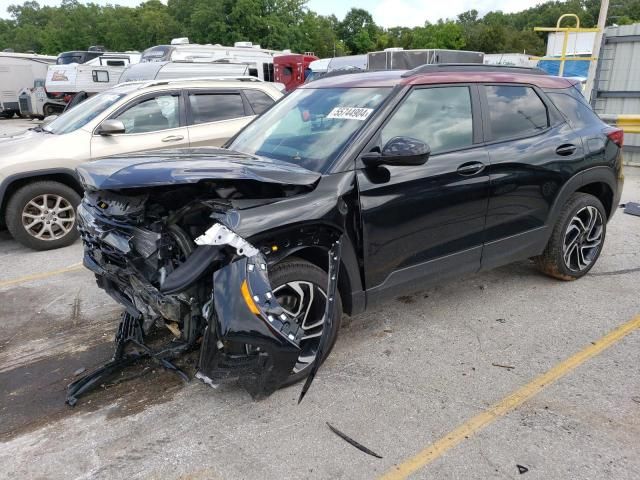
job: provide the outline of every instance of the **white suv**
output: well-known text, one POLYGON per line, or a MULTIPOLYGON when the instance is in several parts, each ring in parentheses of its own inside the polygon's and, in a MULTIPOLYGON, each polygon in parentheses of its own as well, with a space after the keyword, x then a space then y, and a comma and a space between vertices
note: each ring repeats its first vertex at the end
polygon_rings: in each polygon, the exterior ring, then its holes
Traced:
POLYGON ((254 118, 268 108, 283 95, 273 84, 246 77, 239 79, 211 79, 163 80, 122 84, 88 99, 46 125, 0 140, 0 224, 4 223, 16 241, 34 249, 47 250, 71 244, 78 236, 75 227, 75 208, 80 201, 82 190, 75 176, 75 166, 86 161, 112 155, 163 148, 221 146, 254 118))

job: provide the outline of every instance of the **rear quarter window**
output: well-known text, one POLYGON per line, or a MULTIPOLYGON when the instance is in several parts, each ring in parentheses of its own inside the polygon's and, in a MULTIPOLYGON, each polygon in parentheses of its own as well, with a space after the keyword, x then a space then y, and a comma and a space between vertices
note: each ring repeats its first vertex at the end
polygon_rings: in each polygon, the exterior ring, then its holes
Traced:
POLYGON ((261 91, 253 89, 248 89, 243 91, 254 112, 258 115, 262 113, 270 107, 275 101, 269 96, 265 93, 261 91))
POLYGON ((583 128, 600 122, 600 120, 588 104, 584 96, 574 88, 570 87, 565 89, 550 89, 546 90, 547 95, 570 125, 575 128, 583 128))

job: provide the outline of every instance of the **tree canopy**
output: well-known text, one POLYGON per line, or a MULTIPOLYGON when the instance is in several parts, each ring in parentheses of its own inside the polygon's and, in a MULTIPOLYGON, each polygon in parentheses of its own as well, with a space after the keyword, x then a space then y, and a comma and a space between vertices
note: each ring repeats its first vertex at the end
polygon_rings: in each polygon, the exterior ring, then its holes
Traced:
MULTIPOLYGON (((383 28, 377 25, 369 11, 353 7, 341 21, 333 15, 325 16, 315 13, 306 6, 306 0, 168 0, 166 5, 158 0, 148 0, 134 8, 115 5, 102 6, 92 3, 82 3, 77 0, 63 0, 59 7, 40 6, 35 0, 13 5, 8 8, 10 19, 0 19, 0 50, 8 48, 23 52, 30 51, 45 54, 56 54, 62 51, 87 49, 90 45, 102 45, 110 51, 144 50, 150 46, 169 43, 172 38, 185 36, 195 43, 215 43, 230 45, 237 41, 252 41, 266 48, 281 49, 289 48, 297 52, 313 52, 321 58, 349 54, 356 54, 390 47, 468 49, 487 53, 508 52, 524 52, 541 56, 545 50, 544 35, 533 31, 534 26, 553 26, 562 13, 577 13, 581 20, 581 26, 590 27, 596 25, 600 0, 586 0, 550 1, 516 13, 490 12, 481 17, 476 10, 467 11, 451 19, 442 19, 435 23, 425 22, 423 26, 383 28)), ((618 0, 610 9, 608 24, 626 24, 640 21, 640 0, 618 0)))

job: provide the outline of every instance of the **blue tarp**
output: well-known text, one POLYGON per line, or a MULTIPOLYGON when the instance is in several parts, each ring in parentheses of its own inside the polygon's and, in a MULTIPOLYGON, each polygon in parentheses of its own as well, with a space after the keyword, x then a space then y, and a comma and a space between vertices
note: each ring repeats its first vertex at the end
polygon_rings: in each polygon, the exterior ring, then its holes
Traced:
MULTIPOLYGON (((573 61, 565 61, 564 66, 563 77, 587 77, 589 68, 590 61, 587 60, 583 61, 579 60, 573 61)), ((560 60, 539 60, 537 67, 553 75, 558 75, 560 64, 560 60)))

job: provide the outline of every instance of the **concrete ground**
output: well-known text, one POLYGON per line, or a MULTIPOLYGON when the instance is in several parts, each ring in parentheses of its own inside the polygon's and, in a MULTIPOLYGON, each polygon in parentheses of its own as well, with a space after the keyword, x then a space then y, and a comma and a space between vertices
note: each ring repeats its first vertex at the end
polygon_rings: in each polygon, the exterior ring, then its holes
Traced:
MULTIPOLYGON (((75 409, 64 405, 64 389, 79 369, 90 369, 108 360, 120 308, 96 287, 91 273, 77 266, 81 259, 81 244, 50 252, 29 252, 0 231, 0 447, 0 478, 93 479, 285 479, 372 478, 380 476, 471 419, 532 380, 640 313, 640 218, 617 212, 609 225, 603 254, 589 276, 568 284, 544 277, 528 261, 455 280, 421 292, 400 297, 379 309, 347 320, 336 346, 301 405, 296 404, 301 385, 294 385, 256 403, 238 386, 223 386, 215 390, 196 381, 184 384, 174 375, 154 367, 124 373, 135 378, 120 383, 121 377, 81 399, 75 409), (384 458, 373 458, 352 447, 328 429, 327 421, 384 458)), ((640 331, 635 330, 598 355, 578 365, 553 384, 417 470, 411 478, 526 479, 640 479, 640 331)), ((622 201, 640 201, 640 171, 628 167, 622 201)))

